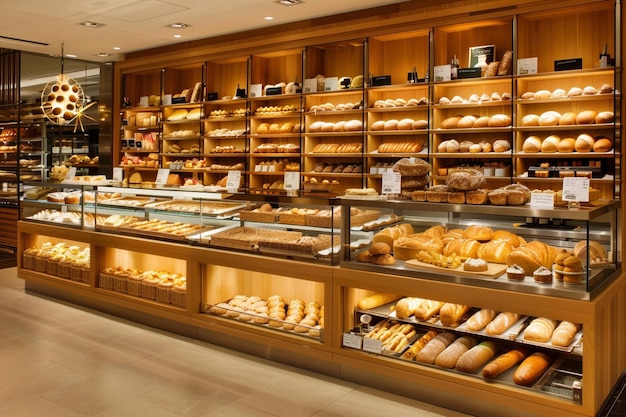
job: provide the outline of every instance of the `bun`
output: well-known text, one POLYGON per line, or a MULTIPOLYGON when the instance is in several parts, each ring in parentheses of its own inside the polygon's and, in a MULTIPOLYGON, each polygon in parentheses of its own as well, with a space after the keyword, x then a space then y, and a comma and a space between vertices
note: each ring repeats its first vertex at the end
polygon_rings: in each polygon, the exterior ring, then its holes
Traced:
POLYGON ((521 125, 524 126, 539 126, 539 116, 535 114, 528 114, 523 117, 521 121, 521 125))
POLYGON ((488 125, 490 127, 507 127, 511 125, 511 120, 510 116, 503 114, 497 114, 490 117, 488 125))
POLYGON ((582 89, 578 87, 573 87, 568 91, 567 96, 570 97, 579 96, 583 94, 582 89))
POLYGON ((578 152, 591 152, 593 148, 595 141, 593 137, 589 134, 583 133, 578 136, 575 142, 575 150, 578 152))
POLYGON ((548 111, 541 114, 538 121, 540 126, 554 126, 558 124, 560 117, 561 119, 561 114, 555 111, 548 111))
POLYGON ((504 139, 499 139, 493 142, 493 151, 496 152, 508 152, 511 148, 511 144, 508 140, 504 139))
POLYGON ((528 153, 537 153, 541 151, 542 142, 540 138, 536 136, 529 136, 524 142, 522 148, 523 152, 528 153))
POLYGON ((606 123, 613 123, 614 121, 614 113, 610 111, 602 111, 597 114, 595 119, 595 123, 601 124, 606 123))
POLYGON ((545 90, 540 90, 536 92, 535 92, 533 97, 537 99, 546 99, 551 97, 551 91, 547 90, 543 89, 545 90))
POLYGON ((535 352, 526 358, 515 371, 513 378, 515 384, 525 386, 531 385, 547 370, 551 362, 550 358, 544 352, 535 352))
POLYGON ((561 139, 561 140, 557 146, 557 150, 559 153, 563 153, 574 152, 575 148, 575 139, 570 137, 566 138, 561 139))
POLYGON ((586 110, 579 113, 576 118, 576 124, 591 124, 595 123, 597 112, 593 110, 586 110))
POLYGON ((561 125, 572 125, 576 124, 577 114, 573 112, 567 112, 563 114, 559 120, 558 124, 561 125))
POLYGON ((560 141, 560 137, 556 135, 550 135, 542 141, 541 150, 542 153, 556 153, 558 148, 558 145, 560 141))
POLYGON ((551 339, 553 331, 554 331, 557 325, 556 321, 550 319, 544 318, 535 318, 529 325, 526 329, 523 336, 525 340, 544 343, 549 341, 551 339))
POLYGON ((460 119, 457 123, 457 127, 460 128, 473 128, 475 122, 477 118, 475 116, 469 115, 470 116, 465 116, 460 119))
POLYGON ((594 152, 608 152, 612 150, 613 148, 613 144, 611 140, 607 138, 599 138, 594 142, 593 149, 594 152))
POLYGON ((598 91, 592 86, 587 86, 583 88, 583 95, 594 95, 598 93, 598 91))

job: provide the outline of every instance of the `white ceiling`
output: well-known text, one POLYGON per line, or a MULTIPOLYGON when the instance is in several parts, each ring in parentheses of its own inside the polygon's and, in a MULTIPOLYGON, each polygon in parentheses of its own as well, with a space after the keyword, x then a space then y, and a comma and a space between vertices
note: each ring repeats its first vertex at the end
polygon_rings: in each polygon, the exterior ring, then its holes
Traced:
POLYGON ((0 47, 51 55, 60 55, 62 44, 66 54, 75 55, 78 59, 101 62, 121 60, 125 53, 252 29, 264 28, 297 21, 403 2, 408 0, 301 0, 301 4, 289 6, 280 5, 277 0, 108 0, 2 0, 0 26, 0 47), (165 27, 173 23, 184 23, 191 26, 181 30, 165 27), (79 24, 86 21, 104 24, 101 28, 86 27, 79 24), (6 37, 35 42, 40 44, 10 40, 6 37), (265 20, 265 16, 272 16, 273 20, 265 20), (183 37, 174 38, 177 33, 183 37), (101 57, 99 53, 110 54, 101 57))

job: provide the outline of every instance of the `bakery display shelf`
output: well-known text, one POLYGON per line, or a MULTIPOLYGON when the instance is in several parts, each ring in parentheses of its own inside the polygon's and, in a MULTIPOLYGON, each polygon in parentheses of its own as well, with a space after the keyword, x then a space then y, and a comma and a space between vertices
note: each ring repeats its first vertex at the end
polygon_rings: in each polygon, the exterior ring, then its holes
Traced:
POLYGON ((322 116, 346 115, 363 115, 363 110, 359 108, 356 109, 342 110, 330 110, 308 111, 304 112, 304 115, 309 117, 322 116))
POLYGON ((300 133, 294 132, 296 133, 278 133, 274 134, 270 133, 262 134, 257 133, 253 133, 249 135, 252 138, 264 138, 268 139, 277 138, 300 138, 300 133))
POLYGON ((199 124, 203 120, 199 119, 189 119, 173 120, 169 120, 165 119, 160 121, 161 125, 189 125, 193 124, 195 125, 199 124))
MULTIPOLYGON (((613 67, 606 67, 604 68, 596 68, 548 72, 526 75, 516 75, 512 77, 516 80, 527 82, 549 80, 560 80, 576 78, 582 78, 602 76, 606 76, 612 79, 617 68, 613 67)), ((584 86, 579 87, 583 88, 584 86)))
POLYGON ((444 152, 446 153, 435 152, 428 155, 435 158, 444 159, 470 159, 474 160, 479 159, 506 159, 510 160, 512 156, 516 155, 510 151, 505 152, 478 152, 474 153, 468 152, 444 152))
POLYGON ((362 137, 364 132, 360 130, 359 131, 329 132, 308 132, 302 133, 307 137, 362 137))
POLYGON ((604 152, 564 152, 566 153, 558 152, 550 153, 544 152, 530 153, 522 151, 513 152, 513 157, 526 159, 530 158, 535 159, 562 159, 565 157, 577 159, 594 159, 598 158, 605 159, 612 159, 621 154, 622 153, 614 151, 604 152))
POLYGON ((473 108, 477 109, 485 107, 511 107, 514 101, 510 100, 493 100, 472 102, 466 100, 462 103, 436 104, 432 104, 431 107, 434 110, 457 109, 462 109, 473 108))
POLYGON ((176 140, 196 140, 201 139, 204 137, 200 134, 195 134, 197 135, 181 136, 175 136, 165 135, 161 137, 161 140, 171 140, 169 141, 176 140))
POLYGON ((436 134, 442 135, 444 134, 448 135, 465 134, 477 134, 500 133, 512 133, 514 127, 510 126, 508 127, 497 127, 477 128, 473 128, 461 129, 457 128, 451 129, 436 128, 431 130, 431 133, 436 134))
POLYGON ((279 112, 264 114, 254 114, 249 116, 249 120, 263 120, 280 118, 281 119, 296 118, 300 118, 302 111, 289 111, 287 112, 279 112))
POLYGON ((314 97, 318 97, 322 98, 342 96, 349 95, 353 95, 356 93, 361 95, 365 92, 365 88, 348 88, 350 89, 333 90, 327 91, 305 92, 303 94, 305 100, 314 97))
POLYGON ((310 152, 312 153, 308 153, 302 154, 306 157, 311 158, 331 158, 335 159, 340 158, 350 158, 361 157, 364 155, 361 153, 314 153, 310 152))
POLYGON ((248 155, 252 158, 279 158, 300 157, 301 154, 298 152, 257 152, 253 151, 248 155))
POLYGON ((146 131, 159 130, 161 126, 159 125, 153 125, 149 126, 140 126, 142 127, 134 126, 123 126, 123 130, 133 132, 142 132, 146 131))
MULTIPOLYGON (((321 177, 319 178, 327 177, 331 177, 354 178, 361 178, 363 174, 361 173, 343 173, 323 172, 319 172, 312 171, 308 172, 303 172, 302 175, 306 175, 310 177, 321 177)), ((327 184, 322 184, 325 185, 329 185, 327 184)))
POLYGON ((491 86, 495 84, 506 84, 511 85, 514 77, 511 75, 501 75, 503 76, 485 77, 469 78, 461 79, 461 78, 453 80, 445 81, 435 81, 430 84, 435 88, 446 89, 453 89, 464 86, 472 86, 477 84, 480 86, 491 86))
POLYGON ((579 131, 584 130, 589 131, 594 130, 613 130, 618 128, 621 126, 619 124, 611 123, 604 123, 602 124, 581 124, 567 125, 545 126, 517 126, 513 128, 515 131, 524 132, 547 132, 570 131, 579 131))
POLYGON ((525 106, 536 104, 555 104, 570 103, 593 102, 607 100, 613 101, 616 99, 621 97, 621 93, 614 92, 612 93, 600 93, 589 95, 585 95, 565 97, 543 98, 532 98, 530 99, 516 98, 514 103, 525 106))
POLYGON ((428 111, 429 107, 426 103, 421 105, 413 106, 386 107, 381 108, 375 107, 370 107, 367 109, 367 113, 376 114, 384 114, 388 113, 390 114, 397 113, 395 114, 406 113, 417 113, 424 112, 428 111))
POLYGON ((246 203, 230 202, 217 202, 208 200, 202 201, 179 200, 175 199, 171 200, 148 202, 142 206, 148 209, 153 209, 157 211, 177 212, 210 215, 224 215, 246 207, 246 203))
POLYGON ((183 157, 192 158, 200 158, 202 153, 198 152, 193 153, 189 152, 180 152, 176 153, 172 152, 163 152, 159 154, 166 157, 178 157, 185 158, 183 157))
POLYGON ((413 130, 396 130, 374 131, 364 131, 365 134, 369 136, 408 136, 425 135, 429 134, 428 129, 417 129, 413 130))

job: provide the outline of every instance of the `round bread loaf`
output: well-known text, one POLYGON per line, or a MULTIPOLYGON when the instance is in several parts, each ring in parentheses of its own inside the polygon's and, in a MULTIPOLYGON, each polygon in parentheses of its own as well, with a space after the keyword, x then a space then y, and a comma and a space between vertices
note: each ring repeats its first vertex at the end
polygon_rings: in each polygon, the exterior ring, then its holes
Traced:
POLYGON ((582 89, 578 87, 573 87, 568 91, 567 96, 570 97, 578 96, 582 95, 582 89))
POLYGON ((441 124, 441 128, 444 129, 452 129, 457 128, 458 124, 458 123, 462 118, 464 116, 455 116, 445 119, 441 124))
POLYGON ((608 138, 605 137, 601 138, 597 138, 594 143, 593 147, 593 151, 596 152, 608 152, 612 150, 613 148, 613 144, 611 140, 608 138))
POLYGON ((539 126, 539 116, 535 114, 528 114, 523 117, 521 121, 521 125, 524 126, 539 126))
POLYGON ((330 132, 334 131, 334 128, 335 124, 331 122, 324 122, 321 127, 321 131, 324 132, 330 132))
POLYGON ((430 172, 432 168, 431 164, 420 158, 402 158, 393 165, 392 169, 394 172, 398 172, 403 176, 413 176, 420 177, 427 176, 430 172))
POLYGON ((473 141, 465 140, 459 143, 459 151, 463 153, 467 153, 470 152, 470 149, 472 145, 474 145, 473 141))
POLYGON ((444 96, 440 98, 438 102, 440 104, 450 104, 450 99, 447 97, 444 96))
POLYGON ((522 184, 516 183, 512 184, 510 184, 502 188, 508 192, 514 191, 518 191, 522 193, 523 197, 524 197, 522 202, 519 204, 524 204, 530 201, 531 197, 531 190, 526 186, 522 184))
POLYGON ((553 98, 559 98, 566 97, 566 93, 564 89, 558 88, 552 92, 550 97, 553 98))
POLYGON ((384 130, 385 122, 386 121, 381 120, 374 122, 371 126, 371 130, 374 131, 380 131, 384 130))
POLYGON ((400 130, 411 130, 414 122, 414 120, 410 118, 406 118, 401 120, 400 120, 397 125, 397 129, 400 130))
POLYGON ((384 125, 384 130, 397 130, 398 128, 398 124, 399 124, 398 120, 394 119, 389 119, 391 120, 386 121, 384 125))
POLYGON ((478 118, 477 118, 474 123, 474 128, 481 128, 488 127, 490 118, 489 116, 482 116, 478 118))
POLYGON ((595 141, 593 137, 589 134, 583 133, 578 136, 575 142, 575 150, 578 152, 591 152, 593 148, 595 141))
POLYGON ((557 150, 559 153, 563 153, 574 152, 575 148, 575 139, 571 137, 566 137, 568 138, 562 138, 558 145, 557 146, 557 150))
POLYGON ((361 131, 363 126, 361 121, 359 120, 354 119, 346 122, 345 127, 345 131, 361 131))
POLYGON ((281 132, 281 125, 277 123, 274 123, 269 126, 269 133, 272 134, 277 134, 281 132))
POLYGON ((462 237, 465 239, 471 239, 476 240, 480 242, 485 242, 493 239, 494 231, 489 226, 479 225, 469 225, 463 232, 462 237))
POLYGON ((504 139, 499 139, 494 141, 493 146, 493 151, 496 152, 508 152, 511 148, 511 144, 508 140, 504 139))
POLYGON ((583 95, 594 95, 598 93, 597 89, 595 87, 591 86, 587 86, 583 88, 583 95))
POLYGON ((383 242, 376 242, 370 247, 369 252, 373 255, 379 255, 386 254, 390 252, 391 252, 391 248, 387 243, 383 242))
POLYGON ((523 144, 523 152, 528 153, 537 153, 541 151, 541 148, 542 142, 540 138, 536 136, 531 136, 527 138, 526 139, 523 144))
POLYGON ((461 97, 457 95, 456 95, 451 99, 451 103, 454 104, 460 104, 464 103, 464 99, 461 97))
POLYGON ((538 121, 540 126, 554 126, 558 124, 560 117, 561 119, 561 114, 555 111, 548 111, 541 114, 538 121))
POLYGON ((453 189, 465 191, 477 189, 485 185, 486 181, 481 171, 474 169, 463 169, 450 174, 446 179, 446 185, 453 189))
POLYGON ((445 142, 447 142, 447 151, 448 153, 452 153, 459 152, 459 148, 460 148, 458 141, 454 139, 451 139, 445 142))
POLYGON ((527 99, 533 99, 535 97, 535 93, 533 92, 524 92, 521 96, 521 98, 526 100, 527 99))
POLYGON ((600 89, 600 93, 603 94, 613 93, 613 88, 611 85, 607 84, 603 84, 600 89))
POLYGON ((463 116, 457 123, 457 128, 473 128, 476 120, 476 116, 470 115, 466 115, 468 116, 463 116))
POLYGON ((614 119, 614 113, 610 111, 602 111, 597 114, 595 119, 595 123, 601 124, 604 123, 613 123, 614 119))
POLYGON ((505 127, 510 126, 511 122, 511 117, 507 115, 503 114, 496 114, 492 116, 491 116, 489 120, 488 126, 491 127, 505 127))
POLYGON ((556 135, 550 135, 543 140, 541 146, 541 152, 544 153, 556 153, 558 149, 558 145, 560 141, 560 137, 556 135))
POLYGON ((288 122, 286 123, 285 123, 280 126, 280 133, 289 133, 293 132, 294 125, 293 124, 293 123, 288 122))
POLYGON ((482 148, 480 144, 471 144, 469 148, 469 152, 472 153, 477 153, 482 152, 482 148))
POLYGON ((559 125, 572 125, 576 124, 577 114, 578 113, 572 112, 565 112, 567 113, 562 114, 558 122, 559 125))
MULTIPOLYGON (((267 123, 261 123, 257 128, 257 134, 266 134, 270 133, 269 130, 270 125, 267 123)), ((312 126, 313 128, 313 125, 312 126)))
MULTIPOLYGON (((309 132, 320 132, 324 123, 323 121, 314 121, 309 127, 309 132)), ((267 127, 269 132, 269 124, 267 127)), ((258 133, 258 128, 257 131, 258 133)))
POLYGON ((534 94, 534 98, 537 99, 545 99, 550 98, 552 94, 550 90, 542 89, 543 90, 536 91, 534 94))
POLYGON ((333 132, 341 132, 345 131, 345 126, 346 122, 344 121, 338 121, 340 122, 336 122, 333 127, 333 132))
POLYGON ((576 118, 576 124, 591 124, 595 123, 597 112, 593 110, 586 110, 579 113, 576 118))
POLYGON ((413 122, 411 129, 415 130, 420 129, 426 129, 428 126, 428 121, 426 120, 420 119, 422 120, 417 120, 413 122))

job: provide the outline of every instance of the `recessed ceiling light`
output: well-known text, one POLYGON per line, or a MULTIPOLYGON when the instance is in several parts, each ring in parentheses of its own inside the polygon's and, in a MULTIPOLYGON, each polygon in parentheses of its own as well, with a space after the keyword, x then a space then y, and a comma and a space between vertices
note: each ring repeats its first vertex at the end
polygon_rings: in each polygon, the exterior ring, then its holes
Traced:
POLYGON ((303 3, 302 1, 298 0, 277 0, 277 3, 287 6, 290 6, 299 4, 303 3))
POLYGON ((106 25, 103 25, 105 24, 95 22, 87 21, 83 21, 85 22, 81 22, 80 25, 91 28, 100 28, 106 25))
POLYGON ((102 57, 106 57, 110 55, 109 53, 101 52, 99 53, 94 54, 95 56, 102 57))
POLYGON ((271 16, 267 16, 263 19, 270 21, 268 20, 272 20, 275 19, 271 16))
POLYGON ((119 47, 113 47, 113 50, 121 50, 121 48, 119 47))
POLYGON ((173 29, 181 29, 185 28, 190 27, 190 25, 183 23, 173 23, 166 26, 173 29))
POLYGON ((65 56, 69 58, 75 58, 78 56, 74 54, 66 54, 65 56))
POLYGON ((174 38, 182 38, 182 35, 178 34, 174 35, 174 38))

